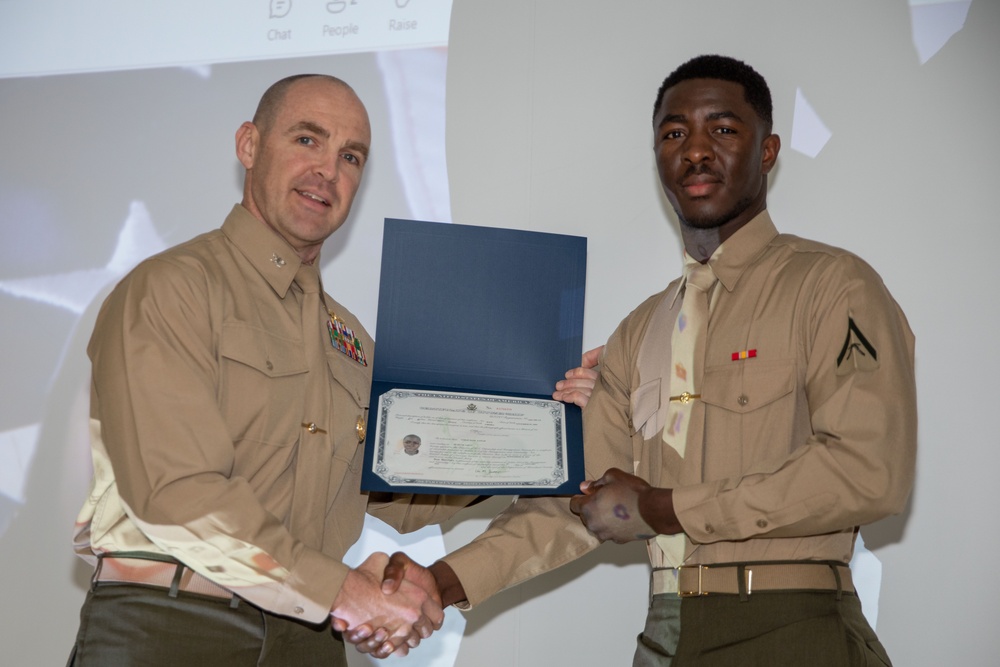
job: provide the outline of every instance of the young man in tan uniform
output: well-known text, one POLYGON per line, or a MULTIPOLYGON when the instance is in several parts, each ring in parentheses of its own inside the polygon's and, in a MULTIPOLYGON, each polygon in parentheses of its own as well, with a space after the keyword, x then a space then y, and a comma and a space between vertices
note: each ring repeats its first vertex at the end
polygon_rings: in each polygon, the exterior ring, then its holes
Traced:
MULTIPOLYGON (((650 665, 864 665, 889 659, 862 614, 848 566, 859 526, 902 511, 913 482, 916 441, 914 340, 902 313, 874 270, 850 252, 777 232, 766 209, 767 175, 776 162, 781 140, 771 130, 771 98, 765 80, 744 62, 717 56, 702 56, 682 65, 663 82, 653 112, 654 149, 662 186, 680 218, 687 265, 686 275, 643 303, 620 324, 605 346, 598 380, 584 412, 587 482, 575 498, 521 498, 496 518, 482 536, 425 570, 398 554, 387 568, 386 591, 402 580, 421 582, 433 575, 446 604, 476 605, 498 591, 577 558, 604 541, 646 540, 653 568, 652 599, 644 632, 639 636, 634 665, 650 665), (687 369, 674 349, 689 319, 682 306, 697 290, 687 280, 710 267, 703 341, 704 359, 687 369)), ((348 638, 367 650, 366 628, 348 638)), ((588 392, 566 385, 584 403, 588 392)))
POLYGON ((281 80, 266 92, 253 119, 236 132, 236 153, 246 170, 243 199, 217 229, 145 261, 123 279, 103 305, 88 350, 92 361, 91 430, 95 479, 77 524, 76 551, 96 566, 71 665, 347 665, 342 641, 331 629, 331 612, 343 627, 375 618, 386 625, 389 645, 404 655, 444 619, 435 593, 410 584, 400 597, 386 598, 379 589, 386 554, 376 554, 355 570, 341 560, 360 534, 366 510, 404 531, 450 516, 468 497, 373 496, 359 492, 371 373, 372 341, 356 318, 321 290, 318 258, 323 241, 344 223, 358 188, 369 152, 370 128, 366 110, 349 85, 331 76, 308 75, 281 80), (334 333, 350 339, 350 354, 333 344, 334 333))

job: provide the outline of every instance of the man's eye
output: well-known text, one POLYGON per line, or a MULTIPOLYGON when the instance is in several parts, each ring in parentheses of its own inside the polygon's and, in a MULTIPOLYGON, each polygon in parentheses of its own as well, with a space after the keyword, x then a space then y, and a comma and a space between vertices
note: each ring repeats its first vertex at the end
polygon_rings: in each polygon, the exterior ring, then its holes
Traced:
POLYGON ((677 139, 682 137, 682 132, 679 130, 669 130, 663 133, 663 139, 677 139))
POLYGON ((297 141, 300 145, 313 145, 315 142, 312 137, 303 136, 298 138, 297 141))
POLYGON ((345 153, 343 155, 344 159, 353 164, 360 164, 360 158, 353 154, 345 153))

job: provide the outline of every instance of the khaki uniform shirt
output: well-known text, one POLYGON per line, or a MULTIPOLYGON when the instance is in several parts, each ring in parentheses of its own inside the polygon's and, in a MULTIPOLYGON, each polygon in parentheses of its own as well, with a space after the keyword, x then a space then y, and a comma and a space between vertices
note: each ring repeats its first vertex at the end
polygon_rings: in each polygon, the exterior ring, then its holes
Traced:
POLYGON ((340 560, 360 534, 366 509, 401 530, 414 530, 433 518, 440 521, 468 502, 468 497, 387 496, 379 503, 360 491, 363 431, 368 407, 373 342, 356 318, 327 296, 325 306, 356 333, 367 355, 367 366, 332 347, 321 307, 304 319, 301 290, 294 279, 301 265, 292 247, 238 204, 221 227, 143 262, 118 285, 101 308, 88 351, 92 363, 91 434, 94 475, 92 490, 78 518, 75 550, 89 561, 102 552, 141 551, 167 554, 267 611, 315 622, 324 621, 349 569, 340 560))
MULTIPOLYGON (((584 414, 587 478, 598 479, 610 466, 633 472, 658 487, 673 488, 674 507, 687 537, 685 561, 689 564, 805 559, 851 560, 856 527, 902 511, 913 482, 916 444, 916 407, 912 336, 904 316, 878 276, 865 262, 845 251, 777 232, 765 211, 727 240, 711 263, 718 280, 712 291, 702 398, 691 418, 704 417, 704 439, 701 448, 689 442, 684 459, 661 440, 669 401, 670 337, 681 301, 676 294, 680 280, 642 304, 624 320, 608 341, 601 364, 600 378, 584 414)), ((568 499, 520 499, 493 522, 484 535, 446 558, 463 583, 471 604, 477 604, 497 591, 566 562, 595 547, 597 542, 568 510, 568 499)))

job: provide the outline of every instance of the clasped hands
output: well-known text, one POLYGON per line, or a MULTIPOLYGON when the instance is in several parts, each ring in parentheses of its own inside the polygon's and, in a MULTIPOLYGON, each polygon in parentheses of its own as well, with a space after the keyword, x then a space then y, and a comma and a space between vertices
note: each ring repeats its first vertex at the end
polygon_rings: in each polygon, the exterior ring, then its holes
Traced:
POLYGON ((444 615, 441 599, 434 577, 428 571, 401 553, 394 554, 392 563, 388 554, 379 552, 372 555, 356 568, 350 571, 331 609, 332 626, 343 633, 345 640, 356 645, 359 651, 381 658, 394 654, 404 656, 443 625, 444 615))
POLYGON ((401 552, 396 552, 390 557, 383 553, 375 553, 349 574, 331 610, 333 628, 343 633, 344 640, 355 645, 358 651, 380 659, 393 655, 404 656, 442 626, 444 619, 442 600, 436 579, 430 571, 401 552))
MULTIPOLYGON (((374 554, 349 575, 332 609, 333 625, 360 652, 382 659, 393 654, 403 656, 442 626, 444 618, 443 606, 464 599, 464 591, 450 567, 441 560, 427 569, 409 558, 405 553, 397 552, 390 557, 382 553, 374 554), (443 601, 442 587, 448 599, 443 601)), ((612 467, 600 479, 581 483, 581 494, 571 498, 570 508, 597 538, 621 543, 651 538, 658 534, 674 534, 682 531, 673 509, 672 490, 653 487, 638 477, 612 467)))
MULTIPOLYGON (((349 575, 332 609, 333 625, 359 651, 381 659, 393 654, 402 656, 441 627, 444 619, 443 606, 464 598, 464 591, 451 569, 441 560, 427 569, 409 558, 405 553, 397 552, 390 557, 382 553, 374 554, 349 575), (442 600, 442 586, 448 599, 442 600)), ((674 534, 683 531, 673 510, 672 490, 653 487, 638 477, 612 467, 600 479, 581 483, 581 494, 571 498, 570 508, 597 538, 621 543, 651 538, 658 534, 674 534)))
MULTIPOLYGON (((420 565, 400 551, 390 557, 376 553, 350 574, 331 611, 334 628, 343 633, 345 641, 354 644, 359 651, 381 659, 391 654, 404 655, 439 628, 443 622, 442 598, 437 581, 430 570, 420 565)), ((565 379, 558 381, 552 398, 585 407, 598 378, 596 368, 604 346, 583 353, 580 367, 566 371, 565 379)), ((434 567, 444 568, 450 596, 462 600, 461 584, 447 566, 439 561, 434 567)))
MULTIPOLYGON (((420 565, 400 551, 389 557, 382 553, 374 554, 350 574, 331 611, 334 628, 344 633, 345 641, 354 644, 359 651, 381 659, 393 654, 402 656, 441 627, 444 617, 438 581, 431 570, 420 565)), ((673 509, 672 490, 652 487, 641 478, 612 467, 599 479, 581 483, 581 494, 571 498, 570 508, 597 538, 621 543, 651 538, 658 534, 673 534, 683 531, 673 509)), ((597 348, 584 353, 581 367, 567 371, 565 380, 558 382, 552 398, 586 407, 597 379, 596 367, 604 348, 597 348)), ((440 561, 433 566, 442 570, 451 602, 465 598, 460 583, 448 566, 440 561)))

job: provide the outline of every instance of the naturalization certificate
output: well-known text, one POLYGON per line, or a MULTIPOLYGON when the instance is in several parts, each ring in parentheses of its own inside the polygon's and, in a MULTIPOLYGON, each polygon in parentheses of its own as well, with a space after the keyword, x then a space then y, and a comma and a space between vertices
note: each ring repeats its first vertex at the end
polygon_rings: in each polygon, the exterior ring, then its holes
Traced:
POLYGON ((393 389, 382 394, 379 400, 373 473, 391 487, 443 487, 452 490, 475 489, 477 493, 496 493, 514 487, 553 491, 567 480, 567 447, 564 404, 550 400, 491 395, 393 389))
POLYGON ((358 422, 358 436, 364 443, 361 489, 373 492, 479 495, 569 495, 577 493, 584 474, 581 408, 550 400, 555 381, 578 364, 581 356, 586 267, 586 239, 561 234, 387 218, 384 229, 377 320, 377 344, 371 355, 371 386, 368 397, 356 396, 359 406, 367 409, 367 418, 358 422))

